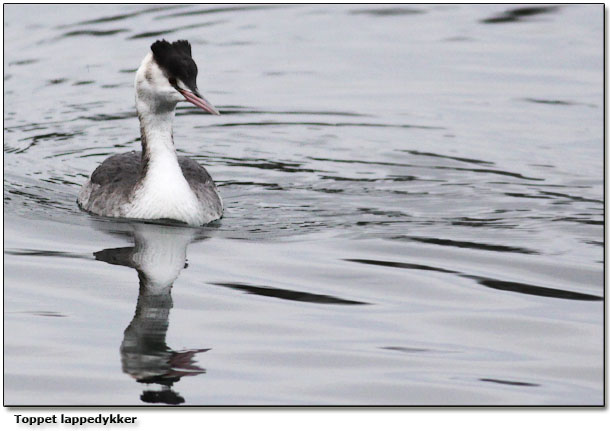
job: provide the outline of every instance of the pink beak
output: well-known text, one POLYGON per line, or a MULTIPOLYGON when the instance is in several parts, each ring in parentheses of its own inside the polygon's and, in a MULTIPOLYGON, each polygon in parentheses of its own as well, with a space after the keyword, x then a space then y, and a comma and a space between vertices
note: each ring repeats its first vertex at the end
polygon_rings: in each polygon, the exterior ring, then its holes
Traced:
POLYGON ((200 94, 179 88, 176 89, 185 97, 185 99, 189 102, 209 113, 215 115, 220 115, 220 112, 208 101, 202 96, 200 94))

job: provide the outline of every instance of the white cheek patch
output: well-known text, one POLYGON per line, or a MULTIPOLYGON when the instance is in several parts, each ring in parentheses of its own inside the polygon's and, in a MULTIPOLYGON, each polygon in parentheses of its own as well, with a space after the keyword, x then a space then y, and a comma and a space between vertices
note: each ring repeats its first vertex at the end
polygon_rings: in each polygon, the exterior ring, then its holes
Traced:
POLYGON ((142 101, 147 100, 149 104, 156 104, 165 102, 170 103, 176 103, 184 99, 171 84, 163 71, 155 61, 151 52, 143 60, 136 74, 135 83, 137 98, 142 101))
POLYGON ((163 90, 167 87, 171 87, 168 79, 160 68, 153 59, 152 53, 149 53, 142 62, 136 74, 136 86, 147 86, 159 90, 163 90))
POLYGON ((171 86, 168 79, 160 68, 155 62, 151 62, 147 71, 146 72, 146 76, 149 81, 153 87, 161 88, 164 87, 171 86))

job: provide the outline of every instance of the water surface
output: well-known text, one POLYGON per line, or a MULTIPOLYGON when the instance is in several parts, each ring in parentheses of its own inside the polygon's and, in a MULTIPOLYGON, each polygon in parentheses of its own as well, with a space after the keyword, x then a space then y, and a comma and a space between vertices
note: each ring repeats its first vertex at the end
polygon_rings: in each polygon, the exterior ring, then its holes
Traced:
POLYGON ((295 405, 599 405, 603 403, 603 6, 433 5, 148 5, 6 5, 4 73, 5 404, 12 405, 295 405), (103 219, 79 211, 75 201, 81 184, 105 157, 140 146, 133 96, 133 75, 152 42, 159 38, 190 40, 199 70, 198 86, 223 115, 205 116, 193 106, 180 104, 173 128, 177 151, 204 164, 217 182, 226 207, 225 218, 202 229, 103 219))

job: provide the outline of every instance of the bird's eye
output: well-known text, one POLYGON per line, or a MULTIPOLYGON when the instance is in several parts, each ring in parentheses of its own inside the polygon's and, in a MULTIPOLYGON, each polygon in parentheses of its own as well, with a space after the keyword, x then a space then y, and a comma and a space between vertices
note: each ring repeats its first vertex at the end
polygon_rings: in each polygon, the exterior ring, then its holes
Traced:
POLYGON ((174 87, 177 87, 177 83, 176 79, 172 77, 173 78, 169 78, 169 80, 170 84, 174 87))

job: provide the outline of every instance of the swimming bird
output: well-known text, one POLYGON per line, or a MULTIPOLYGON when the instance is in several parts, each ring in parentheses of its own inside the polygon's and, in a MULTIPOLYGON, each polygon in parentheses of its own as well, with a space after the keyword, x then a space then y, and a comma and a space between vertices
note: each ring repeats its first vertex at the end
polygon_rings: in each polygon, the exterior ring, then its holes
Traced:
POLYGON ((219 115, 218 110, 199 93, 196 83, 198 70, 191 54, 191 44, 184 39, 171 43, 161 40, 151 44, 151 50, 144 58, 136 73, 135 82, 135 93, 136 109, 140 124, 142 150, 113 155, 96 168, 80 192, 76 202, 82 209, 101 216, 148 220, 171 219, 195 226, 200 226, 220 218, 223 213, 223 204, 211 177, 203 166, 187 157, 177 156, 173 140, 172 124, 177 103, 185 100, 211 114, 219 115))

